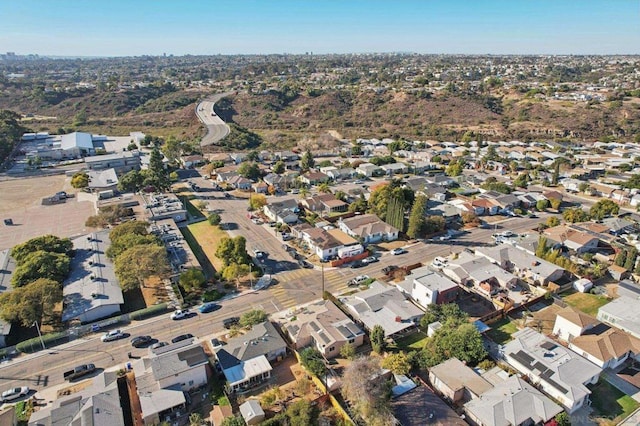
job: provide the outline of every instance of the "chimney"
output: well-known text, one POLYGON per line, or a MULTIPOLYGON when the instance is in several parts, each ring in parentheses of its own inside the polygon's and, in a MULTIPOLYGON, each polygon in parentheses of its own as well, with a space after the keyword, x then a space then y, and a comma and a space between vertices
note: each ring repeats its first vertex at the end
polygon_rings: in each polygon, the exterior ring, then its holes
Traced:
POLYGON ((395 321, 399 323, 402 322, 402 318, 400 316, 396 316, 395 319, 395 321))

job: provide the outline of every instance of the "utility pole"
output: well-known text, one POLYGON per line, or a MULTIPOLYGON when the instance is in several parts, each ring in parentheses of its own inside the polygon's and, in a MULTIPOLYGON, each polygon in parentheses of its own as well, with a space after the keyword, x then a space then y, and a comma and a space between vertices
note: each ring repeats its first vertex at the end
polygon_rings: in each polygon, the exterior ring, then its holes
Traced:
POLYGON ((36 327, 37 331, 42 347, 43 351, 44 350, 46 349, 45 344, 43 340, 39 326, 37 321, 35 321, 33 325, 36 327))
POLYGON ((321 262, 322 284, 322 295, 323 301, 325 298, 325 283, 324 268, 324 264, 325 263, 321 262))

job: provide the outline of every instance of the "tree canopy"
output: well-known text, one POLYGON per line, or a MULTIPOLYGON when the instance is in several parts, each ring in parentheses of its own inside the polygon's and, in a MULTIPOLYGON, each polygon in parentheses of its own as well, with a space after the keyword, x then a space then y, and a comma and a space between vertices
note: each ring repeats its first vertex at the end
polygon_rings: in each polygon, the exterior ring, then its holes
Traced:
POLYGON ((206 279, 204 274, 200 269, 196 268, 189 268, 181 273, 179 279, 179 284, 185 291, 190 292, 202 288, 206 282, 206 279))
POLYGON ((59 253, 37 250, 25 256, 15 269, 11 280, 13 287, 21 287, 41 278, 48 278, 60 283, 65 279, 69 272, 70 264, 70 259, 67 255, 59 253))
POLYGON ((0 314, 4 320, 11 322, 18 322, 24 326, 29 327, 36 321, 40 322, 45 317, 51 317, 57 304, 61 302, 63 298, 62 285, 58 282, 45 278, 39 278, 28 285, 17 288, 10 292, 6 292, 0 295, 0 314))
POLYGON ((153 245, 138 245, 128 249, 122 253, 115 259, 114 266, 114 270, 121 286, 124 291, 135 289, 142 285, 146 279, 152 276, 166 277, 170 270, 165 248, 161 246, 153 245))
POLYGON ((606 217, 618 214, 620 208, 618 204, 611 200, 607 199, 601 199, 593 205, 590 209, 589 213, 591 217, 597 220, 600 220, 606 217))
POLYGON ((87 173, 83 172, 78 172, 73 175, 71 180, 71 184, 73 188, 79 189, 83 188, 87 188, 89 184, 89 177, 87 173))
POLYGON ((345 367, 343 376, 342 395, 365 420, 367 425, 393 425, 390 402, 390 386, 388 382, 380 376, 381 370, 378 357, 361 357, 357 358, 349 365, 345 367))
POLYGON ((315 166, 315 161, 313 155, 310 151, 306 151, 303 155, 300 162, 300 166, 303 171, 307 171, 315 166))
POLYGON ((240 321, 240 325, 244 327, 252 327, 252 326, 263 322, 267 320, 267 313, 263 310, 257 309, 253 309, 246 312, 241 316, 240 321))
POLYGON ((246 250, 246 239, 242 236, 236 236, 238 237, 230 238, 226 237, 222 238, 216 251, 215 255, 224 262, 225 266, 228 266, 233 263, 240 264, 248 264, 250 258, 246 250))
POLYGON ((300 356, 301 363, 308 371, 314 375, 319 378, 323 377, 326 372, 326 367, 321 353, 316 349, 312 347, 308 347, 299 352, 300 356))
POLYGON ((257 163, 253 162, 244 162, 237 168, 237 173, 241 176, 252 180, 256 180, 260 177, 261 173, 260 169, 257 163))
POLYGON ((64 254, 70 254, 73 248, 73 244, 69 238, 61 238, 50 234, 33 238, 23 243, 17 245, 12 248, 10 254, 19 265, 29 254, 35 251, 41 250, 43 251, 64 254))

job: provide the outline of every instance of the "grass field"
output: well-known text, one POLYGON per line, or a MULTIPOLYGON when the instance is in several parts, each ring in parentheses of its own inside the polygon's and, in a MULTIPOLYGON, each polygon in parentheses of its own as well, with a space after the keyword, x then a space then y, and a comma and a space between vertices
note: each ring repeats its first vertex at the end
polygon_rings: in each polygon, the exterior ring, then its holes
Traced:
POLYGON ((399 339, 396 342, 397 349, 402 351, 421 350, 424 346, 428 338, 426 333, 419 331, 399 339))
POLYGON ((207 263, 218 271, 222 270, 224 266, 223 261, 214 256, 220 241, 224 237, 228 237, 228 234, 217 226, 211 226, 207 220, 189 225, 185 230, 183 227, 183 233, 197 258, 202 263, 201 258, 207 259, 207 263))
POLYGON ((569 305, 589 315, 596 316, 599 308, 609 302, 607 298, 600 295, 595 295, 587 293, 581 293, 577 292, 563 298, 564 301, 569 305))
POLYGON ((632 413, 640 404, 629 396, 623 393, 604 380, 600 380, 595 386, 591 387, 592 393, 590 397, 592 403, 593 415, 598 418, 599 425, 615 425, 632 413))
POLYGON ((492 339, 495 343, 499 344, 503 344, 511 340, 511 335, 518 331, 516 324, 508 318, 504 318, 494 323, 490 324, 491 329, 487 333, 488 337, 492 339))

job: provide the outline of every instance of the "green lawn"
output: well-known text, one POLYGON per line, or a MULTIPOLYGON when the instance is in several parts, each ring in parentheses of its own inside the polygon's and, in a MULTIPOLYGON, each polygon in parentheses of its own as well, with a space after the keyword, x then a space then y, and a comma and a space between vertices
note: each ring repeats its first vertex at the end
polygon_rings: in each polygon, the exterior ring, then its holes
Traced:
POLYGON ((581 293, 577 292, 564 297, 563 300, 569 305, 589 315, 596 316, 600 307, 608 303, 609 301, 606 297, 599 295, 595 295, 587 293, 581 293))
POLYGON ((396 346, 398 350, 406 351, 417 350, 421 350, 424 346, 428 338, 426 333, 419 331, 414 333, 396 340, 396 346))
POLYGON ((200 263, 207 277, 212 277, 215 270, 220 270, 224 266, 221 260, 215 257, 215 252, 221 238, 228 236, 226 232, 219 229, 219 227, 210 225, 207 220, 202 222, 194 223, 186 227, 180 227, 180 230, 188 243, 194 254, 200 263))
POLYGON ((600 380, 596 385, 590 387, 592 393, 590 397, 592 402, 593 416, 602 419, 597 422, 601 425, 615 425, 632 413, 636 409, 640 406, 640 404, 629 396, 623 393, 613 386, 604 380, 600 380))
POLYGON ((498 344, 503 344, 511 340, 511 335, 518 331, 516 324, 508 318, 504 318, 494 323, 490 324, 491 329, 486 333, 491 340, 498 344))

